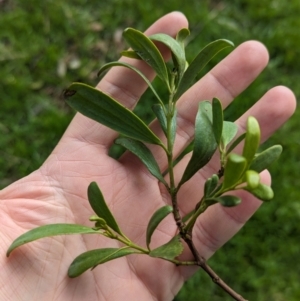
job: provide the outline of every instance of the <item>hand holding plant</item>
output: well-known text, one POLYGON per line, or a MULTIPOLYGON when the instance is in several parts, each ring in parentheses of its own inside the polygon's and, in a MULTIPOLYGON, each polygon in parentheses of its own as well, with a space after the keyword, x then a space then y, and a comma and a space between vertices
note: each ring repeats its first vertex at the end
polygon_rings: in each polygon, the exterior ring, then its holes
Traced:
MULTIPOLYGON (((10 248, 9 253, 16 247, 41 237, 62 234, 94 234, 80 236, 47 238, 14 250, 8 262, 2 262, 5 271, 2 281, 7 277, 14 280, 5 293, 19 285, 22 295, 30 293, 28 287, 34 287, 38 278, 47 284, 48 299, 96 298, 106 300, 134 299, 145 300, 172 300, 184 280, 194 271, 185 265, 199 265, 237 300, 243 300, 222 283, 204 261, 234 234, 251 215, 260 204, 254 196, 267 200, 272 197, 267 172, 258 175, 282 150, 276 146, 258 156, 255 156, 260 140, 264 140, 290 116, 294 108, 294 97, 287 89, 280 87, 270 91, 234 125, 223 120, 222 109, 257 76, 266 63, 265 49, 254 41, 240 46, 209 73, 185 93, 197 74, 201 63, 230 43, 222 40, 205 47, 198 64, 187 66, 181 55, 185 52, 181 42, 188 31, 182 29, 177 36, 178 45, 164 35, 151 36, 153 40, 162 42, 171 48, 174 68, 168 70, 148 39, 137 31, 130 29, 123 35, 135 51, 123 53, 136 59, 122 59, 122 67, 113 68, 103 79, 98 87, 102 92, 82 84, 73 84, 66 92, 67 101, 80 112, 102 123, 97 123, 79 114, 75 118, 54 152, 39 170, 1 192, 3 232, 4 243, 8 246, 13 238, 34 227, 51 224, 55 226, 44 226, 16 240, 10 248), (159 98, 153 108, 158 120, 149 127, 121 105, 132 108, 139 96, 150 83, 154 73, 152 68, 165 83, 171 97, 166 101, 159 98), (129 150, 118 162, 107 156, 108 149, 118 136, 117 131, 123 135, 115 141, 129 150), (69 276, 75 277, 87 269, 105 262, 102 266, 85 273, 76 280, 68 280, 65 275, 68 265, 78 254, 69 270, 69 276), (195 138, 191 155, 181 156, 186 146, 193 140, 195 123, 195 138), (45 282, 47 275, 37 276, 35 270, 42 269, 56 276, 45 282), (242 147, 235 139, 245 132, 245 143, 242 147), (238 154, 230 154, 232 141, 236 141, 238 154), (270 101, 276 101, 277 106, 269 107, 270 101), (24 269, 31 275, 25 279, 24 269), (236 205, 241 202, 237 207, 229 208, 223 207, 236 205), (124 257, 114 261, 106 262, 118 257, 124 257), (184 158, 177 163, 178 156, 184 158), (22 278, 26 285, 20 285, 22 278), (87 223, 88 218, 95 224, 87 223), (87 197, 94 212, 89 207, 87 197)), ((166 24, 172 24, 166 32, 174 37, 179 30, 187 26, 182 16, 176 13, 165 16, 150 28, 146 35, 161 32, 166 24)), ((169 51, 163 46, 161 52, 167 57, 169 51)), ((121 65, 113 62, 103 68, 121 65)), ((39 291, 36 296, 44 293, 39 291)))

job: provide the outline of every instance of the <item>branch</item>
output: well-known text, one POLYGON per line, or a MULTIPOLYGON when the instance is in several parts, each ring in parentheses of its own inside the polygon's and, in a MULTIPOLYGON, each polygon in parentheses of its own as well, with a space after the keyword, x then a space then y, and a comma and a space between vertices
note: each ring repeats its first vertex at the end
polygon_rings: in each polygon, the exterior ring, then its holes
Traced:
POLYGON ((201 256, 199 254, 195 247, 191 237, 191 235, 187 235, 183 237, 182 237, 187 244, 191 251, 196 261, 197 265, 203 269, 211 278, 213 282, 217 284, 219 286, 232 297, 236 300, 239 301, 248 301, 245 299, 225 283, 214 271, 207 263, 205 259, 201 256))

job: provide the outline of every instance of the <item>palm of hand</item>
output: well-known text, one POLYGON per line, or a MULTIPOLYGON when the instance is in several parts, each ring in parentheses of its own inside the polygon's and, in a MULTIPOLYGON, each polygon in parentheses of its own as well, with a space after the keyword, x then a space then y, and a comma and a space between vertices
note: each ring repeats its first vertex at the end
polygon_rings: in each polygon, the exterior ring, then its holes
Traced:
MULTIPOLYGON (((69 279, 66 274, 69 265, 76 256, 85 251, 102 247, 114 247, 114 242, 105 238, 92 235, 80 236, 47 238, 25 246, 15 251, 9 259, 3 257, 12 240, 26 231, 42 224, 59 223, 91 224, 87 220, 93 213, 87 201, 86 190, 90 182, 96 181, 101 189, 123 232, 138 244, 144 245, 146 227, 152 213, 169 201, 164 189, 147 172, 136 158, 128 154, 118 162, 107 156, 107 151, 116 134, 78 114, 75 118, 59 144, 41 168, 30 175, 0 192, 1 206, 0 210, 2 251, 0 261, 1 270, 0 283, 0 296, 8 300, 172 300, 185 279, 192 273, 194 269, 178 268, 169 263, 139 255, 133 255, 110 262, 75 279, 69 279)), ((232 100, 233 94, 238 94, 254 79, 268 61, 265 50, 259 43, 249 43, 238 48, 201 81, 191 88, 188 95, 179 102, 179 127, 177 152, 190 139, 191 123, 194 119, 198 101, 216 96, 223 100, 225 106, 232 100), (245 51, 256 60, 245 62, 243 58, 245 51), (193 102, 189 99, 194 99, 197 94, 197 99, 193 102), (200 90, 203 96, 198 96, 200 90)), ((209 209, 195 228, 195 243, 202 255, 207 258, 233 235, 253 213, 260 203, 246 194, 243 204, 230 210, 216 205, 209 209)), ((242 127, 247 116, 254 115, 261 122, 263 139, 265 139, 289 117, 294 109, 294 97, 290 91, 279 86, 268 92, 259 103, 236 122, 242 127), (270 107, 270 103, 276 94, 277 106, 270 107), (268 114, 262 113, 268 107, 268 114), (272 127, 268 122, 272 120, 272 127)), ((100 88, 118 99, 128 107, 132 107, 135 101, 145 88, 143 84, 132 84, 135 80, 129 70, 122 71, 122 75, 112 70, 100 84, 100 88)), ((185 213, 192 209, 199 198, 203 181, 203 175, 199 174, 188 184, 183 186, 181 194, 181 210, 185 213)), ((166 16, 149 28, 149 33, 163 31, 173 34, 186 25, 186 20, 179 14, 175 13, 166 16)), ((165 220, 154 238, 153 245, 161 244, 169 239, 177 229, 171 218, 165 220)), ((166 163, 159 151, 155 150, 157 160, 163 169, 166 163)), ((149 76, 153 76, 147 66, 140 66, 149 76)), ((161 135, 155 123, 152 128, 157 134, 161 135)), ((218 161, 212 161, 210 168, 216 168, 218 161)), ((178 177, 182 172, 180 164, 177 168, 178 177)), ((202 171, 210 176, 210 170, 202 171)), ((190 257, 188 253, 182 256, 190 257)))
MULTIPOLYGON (((13 191, 14 198, 5 200, 2 205, 1 219, 6 221, 3 225, 2 241, 8 246, 14 238, 34 227, 49 223, 68 223, 89 224, 88 219, 93 213, 87 201, 86 190, 89 183, 93 180, 97 181, 110 202, 110 207, 115 209, 114 213, 123 231, 135 241, 144 245, 145 230, 151 213, 157 207, 161 206, 163 202, 157 182, 148 176, 145 170, 140 171, 136 170, 134 162, 128 164, 122 164, 110 158, 96 147, 85 142, 74 141, 67 145, 69 149, 78 149, 73 154, 65 153, 53 153, 41 168, 18 183, 21 192, 20 196, 13 191), (84 156, 90 160, 77 161, 84 156)), ((152 283, 151 274, 147 275, 145 271, 161 269, 165 275, 164 279, 168 279, 168 274, 172 272, 173 277, 181 279, 180 273, 175 266, 149 260, 145 260, 145 256, 132 256, 127 259, 120 259, 115 263, 108 263, 101 268, 85 274, 77 279, 69 279, 66 274, 69 265, 76 256, 85 251, 102 247, 116 247, 117 243, 102 237, 76 235, 71 237, 59 237, 43 239, 18 250, 10 257, 8 261, 3 258, 7 275, 1 274, 15 281, 5 284, 7 292, 17 290, 20 300, 38 299, 49 300, 120 300, 124 295, 124 289, 128 294, 128 300, 134 300, 135 296, 140 296, 142 301, 151 299, 151 289, 161 287, 161 292, 168 283, 162 283, 161 279, 156 283, 152 283), (47 286, 34 294, 36 287, 38 283, 47 286)), ((168 240, 168 232, 161 239, 168 240)), ((173 234, 175 229, 172 224, 173 234)))

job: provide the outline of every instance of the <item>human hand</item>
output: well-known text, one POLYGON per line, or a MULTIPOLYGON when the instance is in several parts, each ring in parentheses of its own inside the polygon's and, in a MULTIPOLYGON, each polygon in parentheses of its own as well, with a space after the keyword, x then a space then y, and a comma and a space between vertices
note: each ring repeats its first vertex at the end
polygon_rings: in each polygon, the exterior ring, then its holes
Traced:
MULTIPOLYGON (((23 179, 0 191, 0 233, 1 245, 0 268, 0 300, 104 300, 172 300, 186 279, 194 272, 195 268, 177 267, 170 263, 140 255, 132 255, 107 263, 74 279, 68 279, 67 274, 68 266, 75 257, 85 251, 102 247, 118 247, 117 242, 96 236, 79 236, 46 238, 16 249, 8 259, 4 255, 13 240, 24 232, 41 225, 53 223, 68 223, 87 224, 88 218, 93 214, 87 199, 86 190, 91 181, 96 181, 101 189, 123 232, 137 243, 144 244, 146 227, 151 215, 155 210, 169 202, 168 195, 156 179, 151 177, 141 163, 132 154, 126 154, 118 161, 109 157, 106 153, 118 134, 111 130, 81 115, 77 114, 59 143, 47 160, 39 169, 23 179)), ((174 156, 190 141, 194 132, 194 121, 199 101, 218 97, 225 107, 254 80, 266 65, 268 60, 268 55, 264 46, 257 42, 246 42, 238 47, 227 57, 191 88, 178 102, 178 133, 174 150, 174 156)), ((243 201, 238 207, 228 208, 217 205, 212 206, 202 214, 194 229, 194 243, 202 256, 208 258, 240 229, 261 203, 251 195, 243 192, 243 201)), ((263 142, 290 117, 295 108, 295 98, 291 91, 284 87, 275 87, 269 91, 249 110, 236 122, 242 132, 248 116, 255 116, 261 125, 263 142)), ((128 69, 113 68, 99 83, 98 88, 117 99, 128 108, 133 108, 146 87, 143 81, 128 69)), ((193 209, 201 194, 204 180, 216 170, 218 161, 213 159, 210 163, 183 186, 177 198, 183 214, 193 209)), ((183 15, 175 12, 162 18, 149 28, 147 35, 162 31, 173 36, 181 27, 187 27, 187 22, 183 15)), ((153 243, 158 245, 169 240, 177 229, 172 218, 165 220, 153 238, 153 243)), ((151 146, 162 169, 166 166, 164 153, 155 146, 151 146)), ((152 79, 154 75, 152 70, 142 62, 133 63, 152 79)), ((176 166, 175 171, 179 179, 187 159, 176 166)), ((163 136, 157 123, 153 123, 152 129, 159 137, 163 136)), ((271 181, 268 173, 263 171, 262 176, 266 182, 271 181)), ((182 256, 188 259, 193 258, 187 250, 182 256)), ((165 57, 169 56, 167 49, 162 49, 165 57)))

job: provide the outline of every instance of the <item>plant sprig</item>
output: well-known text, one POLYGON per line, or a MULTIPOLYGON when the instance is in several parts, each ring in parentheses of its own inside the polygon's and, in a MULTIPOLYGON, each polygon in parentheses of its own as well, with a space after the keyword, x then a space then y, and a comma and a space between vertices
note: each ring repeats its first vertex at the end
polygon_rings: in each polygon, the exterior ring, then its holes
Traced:
POLYGON ((239 205, 242 200, 234 194, 236 190, 245 190, 263 201, 270 201, 273 197, 273 192, 270 186, 261 183, 259 173, 265 169, 281 155, 282 147, 277 144, 258 154, 260 139, 260 128, 256 119, 250 115, 247 121, 246 132, 237 137, 238 128, 234 123, 224 120, 223 109, 220 100, 216 98, 200 102, 195 121, 195 140, 175 159, 173 152, 177 126, 177 114, 176 103, 183 93, 187 91, 201 71, 214 56, 224 49, 233 46, 232 42, 223 39, 212 42, 202 49, 192 62, 186 62, 184 39, 189 35, 189 30, 184 28, 179 31, 176 38, 163 34, 156 34, 148 37, 138 30, 127 28, 122 35, 132 49, 123 51, 121 55, 144 61, 153 69, 161 80, 170 94, 168 100, 163 100, 144 74, 135 67, 127 63, 117 62, 108 63, 101 68, 99 73, 116 66, 128 68, 144 79, 156 97, 158 103, 154 103, 152 109, 166 137, 165 145, 138 116, 123 106, 119 102, 103 92, 82 83, 74 83, 64 93, 67 103, 73 108, 84 115, 122 134, 114 143, 121 145, 138 157, 152 175, 168 189, 172 203, 154 211, 147 226, 145 247, 136 244, 124 234, 106 203, 105 199, 97 183, 93 182, 89 185, 87 195, 91 206, 96 215, 90 216, 90 221, 94 223, 93 227, 65 224, 45 225, 31 230, 17 238, 8 249, 7 256, 16 248, 26 243, 45 237, 57 235, 86 234, 101 235, 120 242, 122 246, 118 248, 106 248, 88 251, 75 258, 68 271, 69 277, 77 277, 84 272, 108 261, 132 254, 142 254, 165 260, 177 265, 197 265, 207 272, 214 281, 236 300, 246 300, 233 290, 210 268, 194 246, 193 237, 193 226, 209 206, 217 204, 228 207, 239 205), (209 162, 217 150, 219 155, 219 169, 205 181, 204 192, 196 206, 187 216, 181 217, 178 205, 178 193, 182 186, 204 167, 209 162), (168 242, 154 249, 151 246, 152 236, 160 223, 171 213, 179 231, 168 242), (165 153, 168 166, 166 171, 162 171, 146 143, 158 145, 165 153), (173 168, 190 151, 191 155, 181 178, 176 185, 173 168), (172 56, 171 68, 165 62, 154 42, 161 42, 170 49, 172 56), (182 261, 178 259, 184 248, 184 240, 194 256, 193 261, 182 261), (233 153, 234 150, 242 141, 244 145, 241 154, 233 153))

